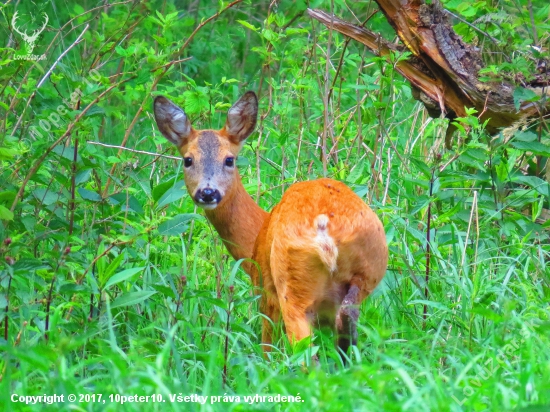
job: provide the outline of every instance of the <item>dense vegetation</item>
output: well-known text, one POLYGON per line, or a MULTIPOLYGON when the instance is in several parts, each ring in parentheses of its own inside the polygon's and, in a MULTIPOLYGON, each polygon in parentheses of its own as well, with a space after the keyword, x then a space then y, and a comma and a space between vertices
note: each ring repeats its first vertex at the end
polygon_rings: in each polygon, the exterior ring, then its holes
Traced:
MULTIPOLYGON (((412 98, 411 88, 387 62, 305 16, 306 1, 223 1, 9 2, 0 6, 0 299, 1 316, 0 405, 2 410, 69 410, 70 404, 26 406, 10 402, 11 395, 101 394, 106 403, 78 402, 75 410, 409 410, 420 411, 505 410, 546 411, 550 404, 550 303, 549 178, 550 135, 546 119, 522 124, 493 137, 486 133, 475 112, 459 120, 453 150, 443 148, 447 120, 429 118, 423 106, 412 98), (251 281, 227 253, 218 237, 188 196, 182 183, 182 164, 172 146, 161 136, 152 117, 152 97, 161 92, 185 108, 196 128, 222 127, 227 109, 246 90, 259 91, 261 120, 238 160, 245 187, 268 210, 293 182, 327 175, 346 182, 375 209, 385 225, 391 258, 385 281, 361 307, 358 347, 353 351, 351 367, 344 368, 329 336, 318 334, 314 343, 321 365, 303 370, 311 352, 307 345, 291 347, 282 333, 270 360, 263 359, 259 338, 262 319, 251 281), (166 403, 111 403, 108 395, 162 395, 166 403), (299 395, 301 402, 246 403, 243 395, 299 395), (169 402, 169 395, 222 395, 215 404, 169 402), (16 9, 18 31, 30 33, 50 19, 32 49, 11 26, 16 9), (224 403, 223 396, 241 396, 241 403, 224 403), (46 57, 37 61, 23 59, 29 53, 46 57)), ((545 0, 449 0, 444 6, 465 21, 454 19, 456 32, 482 49, 488 79, 516 79, 518 100, 532 98, 520 86, 549 55, 550 7, 545 0)), ((373 2, 315 1, 308 5, 328 11, 391 37, 393 32, 373 2)))

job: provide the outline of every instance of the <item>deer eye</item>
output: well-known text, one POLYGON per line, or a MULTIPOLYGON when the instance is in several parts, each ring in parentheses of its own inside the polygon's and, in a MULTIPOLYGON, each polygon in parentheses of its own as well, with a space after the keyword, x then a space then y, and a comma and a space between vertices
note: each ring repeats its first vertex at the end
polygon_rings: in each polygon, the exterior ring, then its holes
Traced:
POLYGON ((228 167, 233 167, 234 165, 234 158, 232 157, 227 157, 225 161, 225 165, 228 167))
POLYGON ((184 160, 184 167, 188 168, 192 166, 193 162, 192 158, 190 157, 185 157, 184 160))

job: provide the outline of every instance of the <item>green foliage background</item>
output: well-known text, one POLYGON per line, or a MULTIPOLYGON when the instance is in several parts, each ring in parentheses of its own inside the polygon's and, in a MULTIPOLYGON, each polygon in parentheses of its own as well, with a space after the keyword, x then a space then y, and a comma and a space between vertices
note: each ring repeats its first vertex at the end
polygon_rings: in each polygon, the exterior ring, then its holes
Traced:
MULTIPOLYGON (((10 395, 73 394, 159 394, 210 395, 299 394, 304 403, 206 403, 74 403, 75 410, 422 410, 547 410, 550 404, 549 173, 550 137, 545 118, 494 137, 486 135, 475 114, 460 120, 453 150, 444 150, 445 119, 430 119, 392 65, 308 18, 304 1, 252 2, 176 1, 50 2, 8 2, 0 6, 0 288, 1 321, 0 402, 2 410, 69 409, 69 404, 25 407, 11 402, 10 395), (196 128, 222 127, 227 109, 246 90, 259 91, 261 120, 238 161, 245 188, 269 210, 293 182, 327 175, 346 182, 376 210, 385 225, 391 256, 385 281, 361 307, 359 343, 349 368, 343 368, 329 336, 318 334, 313 344, 321 365, 302 370, 312 351, 306 346, 291 348, 282 333, 270 361, 263 359, 259 338, 262 319, 253 287, 184 190, 178 153, 160 135, 152 117, 152 97, 160 92, 184 107, 196 128), (25 43, 10 23, 16 9, 19 13, 18 27, 29 32, 41 25, 44 11, 50 20, 32 52, 45 60, 15 60, 26 53, 25 43)), ((494 0, 450 0, 444 7, 492 36, 497 44, 459 19, 452 20, 458 33, 481 49, 487 64, 486 79, 514 79, 520 89, 548 54, 549 6, 546 1, 494 0)), ((395 35, 373 2, 311 1, 309 7, 331 11, 351 22, 362 22, 391 40, 395 35)))

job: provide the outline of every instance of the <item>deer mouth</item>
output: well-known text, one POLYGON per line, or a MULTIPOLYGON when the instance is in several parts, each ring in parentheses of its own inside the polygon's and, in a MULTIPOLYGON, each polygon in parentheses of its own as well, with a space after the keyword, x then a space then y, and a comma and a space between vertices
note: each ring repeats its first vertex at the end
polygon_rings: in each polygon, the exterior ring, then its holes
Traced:
POLYGON ((195 202, 197 205, 198 206, 206 210, 211 210, 215 209, 218 205, 218 202, 205 203, 203 202, 195 202))
POLYGON ((215 209, 221 200, 221 193, 217 189, 207 188, 198 190, 195 194, 194 199, 195 203, 200 207, 204 209, 209 210, 215 209))

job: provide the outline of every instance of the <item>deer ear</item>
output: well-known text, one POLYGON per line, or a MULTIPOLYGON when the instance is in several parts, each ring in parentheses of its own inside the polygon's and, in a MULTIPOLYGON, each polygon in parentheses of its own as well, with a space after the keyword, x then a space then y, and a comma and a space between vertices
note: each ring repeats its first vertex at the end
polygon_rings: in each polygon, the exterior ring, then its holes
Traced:
POLYGON ((255 93, 251 91, 248 91, 229 109, 226 122, 224 129, 233 143, 239 144, 245 140, 254 130, 257 121, 258 105, 258 101, 255 93))
POLYGON ((163 96, 157 96, 154 101, 154 114, 157 125, 159 129, 165 137, 179 148, 187 144, 192 131, 192 127, 190 122, 184 111, 168 99, 163 96))

